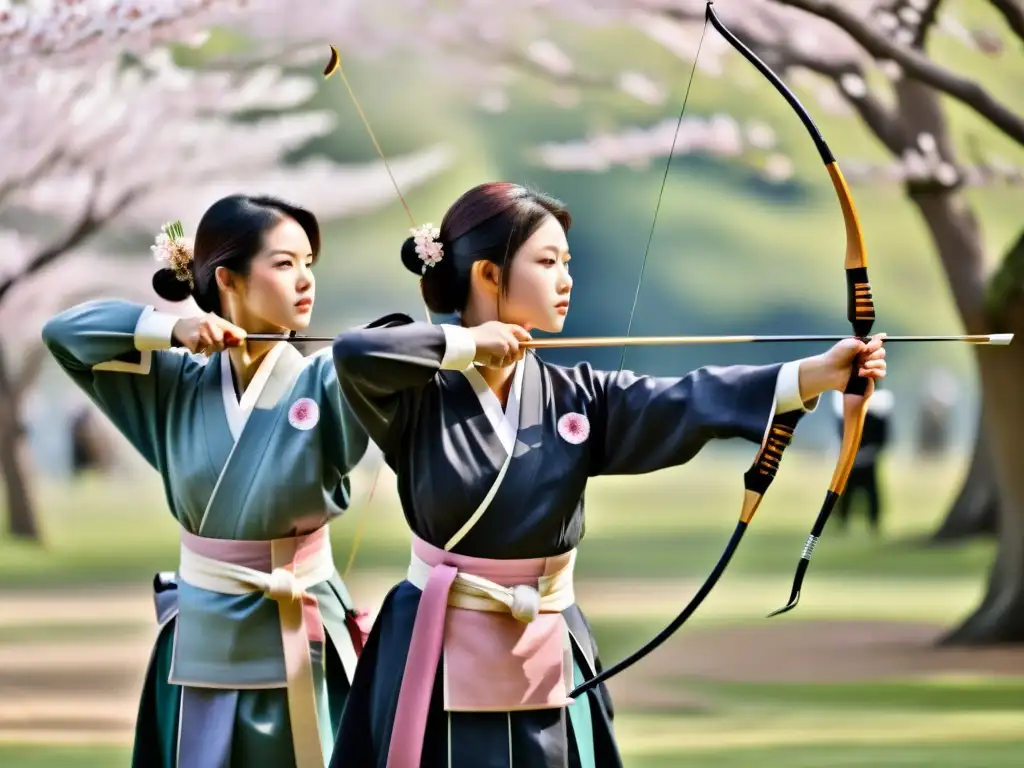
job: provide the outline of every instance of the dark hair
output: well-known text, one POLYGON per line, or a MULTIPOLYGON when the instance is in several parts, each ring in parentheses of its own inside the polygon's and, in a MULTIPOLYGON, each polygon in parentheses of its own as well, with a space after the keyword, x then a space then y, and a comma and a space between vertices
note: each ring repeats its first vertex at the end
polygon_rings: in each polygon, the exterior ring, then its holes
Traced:
POLYGON ((155 273, 152 280, 153 287, 157 294, 167 301, 183 301, 191 295, 203 311, 220 314, 222 310, 215 274, 217 268, 222 266, 240 275, 248 275, 252 260, 262 248, 266 232, 287 218, 293 219, 305 232, 311 244, 314 261, 318 258, 321 245, 319 227, 316 216, 306 209, 269 196, 232 195, 219 200, 209 207, 200 221, 195 233, 191 268, 194 286, 190 288, 189 283, 178 278, 171 268, 163 268, 155 273))
POLYGON ((513 258, 525 241, 532 235, 548 216, 553 216, 567 233, 571 225, 571 218, 564 204, 555 198, 517 184, 505 182, 491 182, 476 186, 465 193, 449 208, 440 226, 440 238, 444 251, 442 260, 424 270, 424 262, 419 258, 413 237, 409 237, 402 246, 402 260, 407 269, 421 277, 422 293, 428 308, 437 314, 450 314, 464 310, 468 296, 471 268, 476 261, 487 260, 502 268, 502 289, 506 290, 505 276, 513 258))

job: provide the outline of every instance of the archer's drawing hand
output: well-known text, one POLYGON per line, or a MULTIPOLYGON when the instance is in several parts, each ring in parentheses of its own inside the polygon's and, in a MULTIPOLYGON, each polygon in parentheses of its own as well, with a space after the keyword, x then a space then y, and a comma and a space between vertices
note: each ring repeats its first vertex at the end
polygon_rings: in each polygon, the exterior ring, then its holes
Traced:
POLYGON ((490 321, 468 329, 473 337, 476 347, 475 361, 487 367, 502 367, 510 365, 522 358, 526 350, 519 343, 532 339, 530 335, 522 326, 495 321, 490 321))
POLYGON ((209 355, 229 347, 240 346, 246 338, 246 331, 212 313, 208 313, 202 316, 182 318, 174 325, 172 336, 192 352, 209 355))

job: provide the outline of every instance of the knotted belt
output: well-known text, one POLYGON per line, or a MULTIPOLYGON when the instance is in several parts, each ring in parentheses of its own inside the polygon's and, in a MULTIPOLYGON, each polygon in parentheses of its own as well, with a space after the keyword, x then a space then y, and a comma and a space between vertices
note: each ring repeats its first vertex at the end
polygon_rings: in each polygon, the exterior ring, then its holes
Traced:
POLYGON ((181 580, 197 588, 225 594, 240 595, 261 592, 278 604, 286 674, 289 715, 297 768, 324 768, 325 759, 322 751, 309 643, 315 641, 325 641, 325 632, 316 597, 306 591, 311 587, 331 578, 335 571, 328 532, 325 527, 305 536, 264 541, 212 539, 181 531, 179 574, 181 580))
POLYGON ((443 656, 445 710, 450 711, 508 711, 567 707, 573 672, 570 638, 561 612, 574 604, 573 575, 575 551, 549 558, 496 560, 455 555, 414 537, 407 580, 422 591, 413 629, 389 747, 387 768, 419 768, 427 718, 439 659, 443 656))

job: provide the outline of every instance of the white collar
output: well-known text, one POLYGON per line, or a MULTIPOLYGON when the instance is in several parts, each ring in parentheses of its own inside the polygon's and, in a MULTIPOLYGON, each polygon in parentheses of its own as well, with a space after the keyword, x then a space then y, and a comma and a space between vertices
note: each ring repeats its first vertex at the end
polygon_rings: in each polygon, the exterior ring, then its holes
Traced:
POLYGON ((267 382, 273 369, 285 346, 284 341, 276 344, 264 357, 252 379, 239 399, 236 394, 233 378, 233 373, 228 352, 225 350, 220 353, 221 388, 228 424, 234 440, 238 440, 255 404, 267 382))
POLYGON ((495 431, 502 445, 510 455, 513 451, 519 427, 520 403, 525 360, 517 361, 513 377, 513 384, 510 390, 506 409, 502 409, 501 403, 474 364, 462 372, 473 387, 488 420, 495 431))

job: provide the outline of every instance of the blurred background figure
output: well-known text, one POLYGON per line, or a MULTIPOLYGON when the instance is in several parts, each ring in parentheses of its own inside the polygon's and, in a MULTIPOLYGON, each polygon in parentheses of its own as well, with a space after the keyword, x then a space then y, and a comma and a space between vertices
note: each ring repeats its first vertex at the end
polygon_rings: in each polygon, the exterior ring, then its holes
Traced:
MULTIPOLYGON (((890 427, 894 401, 893 392, 877 388, 870 399, 865 421, 861 446, 857 453, 845 492, 836 506, 836 517, 841 529, 847 529, 853 507, 861 496, 866 507, 865 512, 869 528, 874 535, 879 535, 882 510, 882 495, 878 478, 880 457, 892 438, 890 427)), ((833 408, 836 418, 837 434, 842 438, 843 428, 843 397, 841 392, 833 392, 833 408)))
POLYGON ((73 415, 71 425, 71 470, 74 476, 94 469, 102 472, 114 470, 116 462, 115 452, 105 425, 101 423, 97 411, 89 404, 82 404, 73 415))
POLYGON ((953 424, 953 406, 957 399, 958 393, 957 381, 954 375, 944 367, 937 367, 930 370, 924 377, 919 406, 919 418, 915 438, 915 448, 918 456, 927 459, 941 458, 951 448, 953 424))

